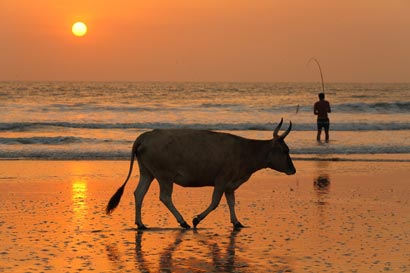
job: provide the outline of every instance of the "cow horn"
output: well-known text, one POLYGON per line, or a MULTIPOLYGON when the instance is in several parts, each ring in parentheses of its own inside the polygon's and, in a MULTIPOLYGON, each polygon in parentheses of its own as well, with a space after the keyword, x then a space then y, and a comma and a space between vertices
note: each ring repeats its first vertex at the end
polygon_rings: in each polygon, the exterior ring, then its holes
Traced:
POLYGON ((283 122, 283 118, 282 117, 280 122, 274 130, 273 136, 275 137, 273 138, 278 138, 279 136, 278 134, 280 129, 283 122))
POLYGON ((288 135, 292 128, 292 123, 290 120, 290 124, 288 128, 280 137, 282 139, 283 139, 288 135))

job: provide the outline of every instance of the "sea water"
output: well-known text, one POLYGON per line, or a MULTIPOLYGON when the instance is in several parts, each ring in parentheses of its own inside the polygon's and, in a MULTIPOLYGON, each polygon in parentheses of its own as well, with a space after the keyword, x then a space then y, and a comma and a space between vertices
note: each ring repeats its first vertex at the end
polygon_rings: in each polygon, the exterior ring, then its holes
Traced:
POLYGON ((399 161, 410 162, 410 84, 328 83, 325 88, 326 98, 331 103, 330 124, 330 143, 316 142, 316 118, 313 113, 313 105, 318 99, 317 94, 322 91, 319 83, 181 83, 149 82, 0 82, 0 159, 57 159, 62 160, 129 159, 133 140, 143 132, 158 128, 185 128, 206 129, 230 133, 253 139, 271 139, 273 130, 280 120, 284 118, 283 131, 292 120, 293 128, 286 140, 293 158, 303 160, 342 160, 399 161))

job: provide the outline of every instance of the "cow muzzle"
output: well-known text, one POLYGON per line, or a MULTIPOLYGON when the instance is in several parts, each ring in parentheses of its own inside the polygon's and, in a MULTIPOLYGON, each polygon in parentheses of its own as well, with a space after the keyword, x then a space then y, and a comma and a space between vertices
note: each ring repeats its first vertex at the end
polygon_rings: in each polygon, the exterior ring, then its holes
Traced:
POLYGON ((291 169, 287 171, 286 172, 287 175, 294 175, 296 173, 296 169, 294 168, 291 169))

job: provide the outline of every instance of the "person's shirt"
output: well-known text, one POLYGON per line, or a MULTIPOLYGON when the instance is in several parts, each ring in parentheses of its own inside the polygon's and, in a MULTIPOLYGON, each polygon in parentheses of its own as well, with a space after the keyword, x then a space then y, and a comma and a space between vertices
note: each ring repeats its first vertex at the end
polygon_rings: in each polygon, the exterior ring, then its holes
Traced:
POLYGON ((328 101, 324 100, 318 100, 314 105, 314 114, 318 116, 318 119, 327 119, 328 117, 328 113, 332 112, 331 111, 330 104, 328 101))

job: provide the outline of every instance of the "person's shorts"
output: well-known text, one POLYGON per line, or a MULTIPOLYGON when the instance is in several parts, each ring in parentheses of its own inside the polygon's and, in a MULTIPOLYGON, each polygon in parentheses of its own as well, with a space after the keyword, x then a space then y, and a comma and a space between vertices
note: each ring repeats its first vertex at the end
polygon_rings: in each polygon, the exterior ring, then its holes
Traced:
POLYGON ((327 131, 329 130, 329 119, 318 119, 317 122, 317 129, 320 130, 323 128, 327 131))

